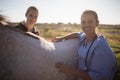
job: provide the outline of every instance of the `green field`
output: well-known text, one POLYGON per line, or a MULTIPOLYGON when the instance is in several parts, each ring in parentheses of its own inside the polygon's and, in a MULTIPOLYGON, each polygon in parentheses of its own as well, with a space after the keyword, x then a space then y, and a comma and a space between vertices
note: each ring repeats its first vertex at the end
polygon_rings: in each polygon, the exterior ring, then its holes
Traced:
MULTIPOLYGON (((74 32, 78 32, 82 31, 81 29, 81 25, 79 24, 73 23, 75 24, 67 23, 69 24, 57 23, 58 24, 53 23, 47 24, 49 23, 46 23, 42 24, 37 24, 35 25, 39 31, 40 32, 40 36, 44 37, 46 40, 50 41, 56 37, 61 36, 63 36, 70 33, 74 32)), ((120 25, 99 25, 97 29, 97 33, 103 35, 106 39, 109 44, 115 53, 117 60, 118 64, 118 68, 113 80, 120 80, 120 25)), ((17 23, 13 24, 14 25, 17 23)))
MULTIPOLYGON (((59 36, 63 36, 70 33, 75 32, 79 32, 81 31, 81 27, 80 24, 69 24, 71 23, 67 24, 60 23, 56 24, 52 23, 51 24, 45 23, 43 24, 36 24, 37 29, 40 31, 40 36, 44 37, 45 39, 46 37, 46 40, 50 41, 54 38, 59 36)), ((120 25, 100 25, 99 27, 98 25, 97 32, 97 33, 103 35, 106 39, 107 41, 110 45, 115 53, 115 54, 117 58, 118 63, 118 67, 117 74, 116 72, 114 79, 112 80, 120 80, 120 25)))
MULTIPOLYGON (((70 24, 65 24, 61 23, 55 24, 51 23, 53 24, 44 23, 46 24, 37 24, 36 26, 40 32, 40 36, 41 36, 49 40, 53 39, 54 38, 59 36, 63 36, 70 33, 75 32, 79 32, 81 31, 81 27, 80 24, 72 24, 68 23, 70 24)), ((100 25, 99 27, 98 25, 97 32, 97 33, 103 35, 106 39, 115 52, 120 53, 119 51, 120 49, 120 25, 100 25)))

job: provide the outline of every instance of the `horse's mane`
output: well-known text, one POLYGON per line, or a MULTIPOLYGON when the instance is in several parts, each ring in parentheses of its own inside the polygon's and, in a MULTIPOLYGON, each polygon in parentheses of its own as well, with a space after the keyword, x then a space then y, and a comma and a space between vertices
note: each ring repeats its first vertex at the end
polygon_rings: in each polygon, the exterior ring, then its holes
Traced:
POLYGON ((7 21, 8 21, 6 16, 0 14, 0 25, 7 25, 8 24, 7 21))
POLYGON ((15 31, 24 35, 27 35, 33 37, 37 39, 40 39, 40 37, 30 32, 25 32, 16 28, 9 24, 8 23, 6 17, 7 16, 0 15, 0 27, 6 27, 8 29, 15 31))

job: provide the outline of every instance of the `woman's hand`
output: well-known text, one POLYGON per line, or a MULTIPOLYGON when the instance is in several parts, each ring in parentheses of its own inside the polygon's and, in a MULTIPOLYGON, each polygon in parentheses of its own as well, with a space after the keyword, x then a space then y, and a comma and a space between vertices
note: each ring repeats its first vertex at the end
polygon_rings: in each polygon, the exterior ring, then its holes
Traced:
POLYGON ((59 37, 57 37, 51 41, 53 42, 57 42, 65 40, 78 38, 78 33, 74 32, 76 33, 71 33, 65 36, 59 37))
POLYGON ((58 62, 57 64, 56 62, 56 68, 60 69, 59 70, 59 72, 61 72, 67 75, 71 75, 75 77, 76 78, 81 78, 83 80, 92 80, 88 73, 89 72, 84 71, 80 71, 74 68, 63 63, 58 62))
POLYGON ((61 72, 67 75, 75 75, 76 69, 63 63, 58 62, 58 63, 55 64, 56 68, 60 69, 59 70, 59 72, 61 72))

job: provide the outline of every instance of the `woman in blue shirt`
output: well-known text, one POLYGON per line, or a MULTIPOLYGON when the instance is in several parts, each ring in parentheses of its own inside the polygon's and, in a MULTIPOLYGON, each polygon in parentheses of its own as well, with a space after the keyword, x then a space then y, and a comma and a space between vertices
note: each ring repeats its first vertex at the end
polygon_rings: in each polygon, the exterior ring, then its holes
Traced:
POLYGON ((117 67, 117 62, 114 54, 110 47, 103 36, 98 36, 100 35, 96 34, 96 29, 99 24, 98 16, 96 12, 91 10, 88 10, 84 11, 81 17, 81 21, 82 31, 84 32, 74 33, 70 34, 66 36, 57 38, 52 41, 60 41, 69 39, 78 38, 80 39, 80 46, 78 50, 78 56, 79 54, 78 61, 78 69, 73 68, 68 65, 67 65, 63 63, 59 63, 61 62, 56 63, 56 68, 58 68, 60 72, 61 72, 68 75, 73 75, 79 79, 77 80, 112 80, 113 77, 117 67))

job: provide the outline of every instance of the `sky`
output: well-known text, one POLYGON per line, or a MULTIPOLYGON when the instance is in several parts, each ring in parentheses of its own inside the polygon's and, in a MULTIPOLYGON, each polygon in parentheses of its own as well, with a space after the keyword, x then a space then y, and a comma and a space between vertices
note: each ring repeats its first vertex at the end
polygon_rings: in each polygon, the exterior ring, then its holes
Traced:
POLYGON ((34 6, 38 8, 39 12, 39 16, 37 22, 38 23, 59 23, 57 22, 66 23, 80 23, 80 17, 83 11, 88 10, 88 9, 93 10, 97 12, 99 18, 100 24, 120 24, 120 0, 0 0, 0 14, 2 14, 8 17, 8 19, 12 22, 20 22, 24 20, 26 20, 25 14, 28 7, 30 6, 34 6))

